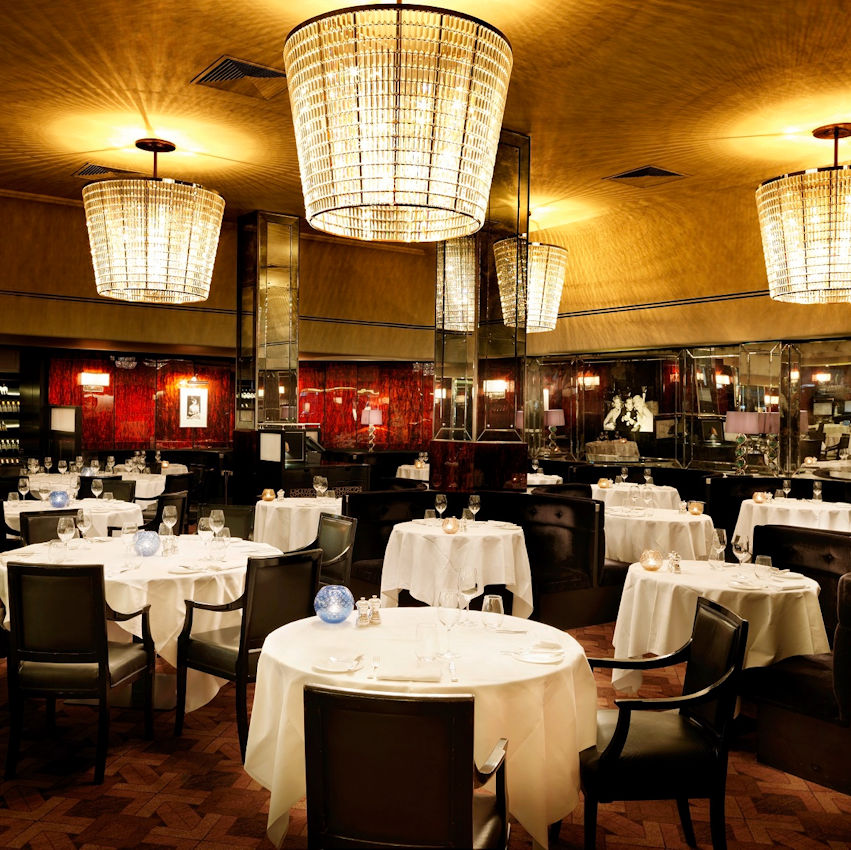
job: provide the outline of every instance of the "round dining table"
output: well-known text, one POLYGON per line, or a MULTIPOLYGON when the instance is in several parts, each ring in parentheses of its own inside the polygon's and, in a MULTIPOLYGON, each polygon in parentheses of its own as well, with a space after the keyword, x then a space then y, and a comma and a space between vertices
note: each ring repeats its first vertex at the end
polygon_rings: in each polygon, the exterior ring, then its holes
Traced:
POLYGON ((592 484, 592 498, 599 501, 603 501, 608 509, 614 507, 632 507, 634 497, 637 506, 641 506, 671 510, 679 510, 681 499, 680 495, 676 488, 665 485, 639 485, 635 483, 615 483, 607 487, 601 487, 597 484, 592 484), (650 498, 649 505, 644 497, 649 494, 650 498))
POLYGON ((3 506, 7 524, 15 531, 20 531, 20 513, 25 512, 83 509, 90 512, 92 520, 92 528, 89 533, 95 536, 107 536, 109 527, 121 527, 126 523, 133 523, 140 527, 143 523, 142 509, 138 504, 114 499, 89 498, 80 500, 70 500, 63 509, 52 507, 49 501, 24 500, 6 501, 3 506))
POLYGON ((444 532, 440 519, 419 519, 394 525, 386 547, 381 575, 381 597, 384 605, 396 606, 400 590, 407 589, 414 598, 431 605, 437 605, 441 589, 456 589, 461 569, 472 568, 476 577, 476 596, 482 594, 486 585, 504 585, 513 595, 513 615, 527 618, 533 610, 531 572, 522 527, 511 523, 492 521, 466 521, 466 527, 452 534, 444 532))
POLYGON ((317 538, 319 518, 322 513, 337 515, 342 513, 342 499, 323 497, 290 497, 268 501, 258 501, 255 508, 254 530, 253 535, 256 541, 267 543, 280 549, 285 552, 302 548, 317 538))
POLYGON ((305 796, 303 689, 309 682, 360 690, 413 694, 461 693, 474 695, 474 755, 480 765, 500 737, 508 738, 506 774, 510 812, 542 847, 547 847, 547 826, 573 811, 579 799, 579 752, 596 742, 596 684, 581 646, 569 635, 547 625, 506 616, 503 631, 483 628, 480 612, 471 612, 475 627, 452 629, 451 648, 457 655, 452 672, 446 662, 417 663, 416 625, 439 622, 434 608, 400 608, 381 611, 381 625, 357 627, 355 614, 341 624, 328 624, 314 617, 289 624, 268 635, 259 660, 245 764, 246 772, 270 791, 267 836, 279 847, 287 832, 290 809, 305 796), (339 658, 352 659, 340 673, 339 658))
POLYGON ((418 467, 414 464, 402 464, 397 467, 396 474, 397 478, 409 479, 428 482, 430 473, 430 465, 428 464, 418 467))
POLYGON ((563 480, 562 476, 553 474, 537 473, 532 473, 527 474, 527 486, 530 487, 562 484, 563 480))
MULTIPOLYGON (((141 557, 120 538, 98 537, 72 540, 67 549, 60 544, 37 544, 5 552, 0 558, 0 589, 4 603, 9 601, 5 564, 11 560, 29 563, 103 564, 106 600, 114 610, 130 613, 150 603, 150 629, 157 653, 175 668, 177 661, 177 640, 184 623, 186 599, 218 604, 232 601, 243 593, 247 558, 280 555, 280 550, 267 545, 235 538, 221 551, 204 543, 197 535, 176 536, 177 551, 165 557, 160 550, 150 557, 141 557)), ((226 681, 195 670, 188 670, 186 711, 206 705, 226 681)), ((241 615, 240 611, 223 613, 196 610, 194 631, 205 631, 239 625, 241 615)), ((140 618, 119 623, 110 623, 110 639, 130 634, 140 637, 140 618)))
MULTIPOLYGON (((649 571, 634 562, 628 570, 613 635, 614 657, 639 658, 648 653, 663 655, 678 649, 691 635, 698 595, 720 603, 750 623, 744 667, 765 666, 794 655, 805 655, 829 652, 828 640, 818 600, 819 586, 817 582, 800 574, 776 571, 757 574, 753 565, 724 565, 716 568, 708 561, 682 560, 679 574, 666 570, 649 571)), ((642 671, 614 669, 612 679, 613 688, 632 692, 641 685, 642 671)))
POLYGON ((807 499, 776 498, 762 503, 756 503, 750 498, 742 501, 734 533, 752 542, 754 527, 758 525, 777 524, 828 530, 851 531, 851 504, 844 502, 832 502, 807 499))
POLYGON ((664 554, 675 550, 683 559, 699 559, 707 557, 715 541, 712 519, 706 514, 695 515, 677 510, 653 508, 610 508, 606 506, 604 524, 606 542, 606 558, 630 563, 638 561, 643 551, 649 549, 659 550, 664 554))

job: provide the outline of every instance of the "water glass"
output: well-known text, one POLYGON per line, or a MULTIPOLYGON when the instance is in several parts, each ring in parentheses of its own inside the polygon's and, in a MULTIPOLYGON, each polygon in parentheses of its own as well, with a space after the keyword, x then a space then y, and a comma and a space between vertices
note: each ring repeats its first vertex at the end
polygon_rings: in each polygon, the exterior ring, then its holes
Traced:
POLYGON ((416 626, 416 655, 419 663, 427 663, 432 662, 438 657, 438 637, 437 626, 434 624, 421 623, 416 626))
POLYGON ((750 560, 751 556, 749 549, 749 542, 747 538, 737 534, 733 539, 732 546, 733 552, 740 564, 744 564, 750 560))
POLYGON ((614 480, 614 484, 617 485, 622 484, 624 479, 622 475, 616 475, 614 480))
POLYGON ((772 560, 770 556, 761 555, 754 558, 754 566, 755 574, 758 578, 763 579, 769 578, 773 571, 772 564, 772 560))
POLYGON ((103 500, 106 501, 114 500, 114 493, 108 490, 103 492, 103 500))
POLYGON ((20 494, 16 491, 12 491, 7 494, 7 501, 17 501, 21 499, 20 494))
POLYGON ((711 547, 709 558, 709 562, 710 568, 716 570, 724 566, 726 549, 724 545, 716 544, 711 547))
POLYGON ((136 534, 138 530, 137 524, 130 522, 122 524, 121 537, 125 550, 129 555, 133 550, 136 534))
POLYGON ((727 534, 725 528, 717 528, 713 530, 719 545, 726 547, 727 543, 727 534))
POLYGON ((427 520, 436 520, 436 513, 434 509, 426 509, 424 513, 424 518, 427 520))
POLYGON ((502 597, 497 594, 488 594, 483 597, 482 611, 485 628, 497 629, 502 626, 504 618, 504 610, 502 597))

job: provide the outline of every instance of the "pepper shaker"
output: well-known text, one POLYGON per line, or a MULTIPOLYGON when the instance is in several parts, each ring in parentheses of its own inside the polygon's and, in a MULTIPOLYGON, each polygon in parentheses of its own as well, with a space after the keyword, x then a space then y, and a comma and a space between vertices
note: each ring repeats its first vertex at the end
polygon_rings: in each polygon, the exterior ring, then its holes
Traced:
POLYGON ((668 552, 668 559, 670 567, 670 571, 677 574, 681 573, 680 560, 679 554, 675 551, 668 552))
POLYGON ((377 595, 373 595, 369 601, 370 621, 369 621, 371 625, 377 625, 381 623, 380 610, 381 606, 381 602, 377 595))
POLYGON ((368 626, 370 623, 370 604, 363 596, 357 601, 356 606, 358 615, 357 618, 356 625, 360 627, 363 626, 368 626))

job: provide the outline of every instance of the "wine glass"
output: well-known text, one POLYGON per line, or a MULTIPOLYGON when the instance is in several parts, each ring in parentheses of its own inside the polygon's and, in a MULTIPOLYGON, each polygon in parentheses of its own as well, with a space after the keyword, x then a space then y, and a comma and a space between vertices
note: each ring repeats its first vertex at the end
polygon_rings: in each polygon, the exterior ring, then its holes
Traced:
POLYGON ((57 467, 59 473, 63 475, 67 473, 67 461, 63 460, 59 460, 57 467))
POLYGON ((504 610, 502 597, 497 594, 488 594, 483 597, 482 612, 484 624, 486 628, 497 629, 502 626, 504 618, 504 610))
POLYGON ((439 519, 442 519, 443 514, 447 507, 447 498, 445 494, 439 493, 435 497, 435 510, 437 511, 439 519))
POLYGON ((210 523, 209 516, 205 517, 199 517, 197 524, 197 533, 206 548, 213 536, 213 532, 210 523))
POLYGON ((163 524, 165 524, 169 530, 169 533, 173 533, 173 529, 176 524, 178 518, 177 507, 173 505, 165 505, 161 516, 163 524))
POLYGON ((789 494, 791 490, 791 479, 783 479, 782 486, 783 492, 785 497, 788 498, 789 494))
POLYGON ((66 550, 68 549, 68 543, 73 537, 76 531, 75 518, 70 516, 64 516, 59 518, 57 525, 57 535, 64 545, 66 550))
POLYGON ((709 559, 710 569, 719 569, 724 566, 725 560, 726 546, 719 543, 714 543, 710 548, 709 559))
POLYGON ((77 511, 76 518, 76 523, 82 539, 85 539, 87 532, 92 526, 92 519, 90 511, 82 509, 77 511))
POLYGON ((126 553, 131 553, 138 529, 136 523, 130 522, 122 524, 121 537, 126 553))
POLYGON ((473 516, 473 520, 475 520, 476 515, 479 511, 481 507, 481 503, 480 496, 474 494, 469 497, 469 509, 473 516))
POLYGON ((533 473, 537 474, 539 470, 539 465, 540 467, 539 461, 537 457, 533 457, 531 463, 533 471, 533 473))
POLYGON ((447 641, 446 651, 440 656, 449 659, 457 658, 458 654, 451 652, 450 641, 450 636, 452 628, 456 625, 461 616, 462 596, 455 590, 451 590, 445 589, 439 592, 438 603, 438 611, 439 619, 446 629, 447 641))
POLYGON ((328 482, 327 477, 322 476, 318 476, 318 488, 317 493, 319 498, 324 497, 328 489, 328 482))
MULTIPOLYGON (((465 564, 460 569, 458 575, 458 591, 462 601, 462 607, 465 612, 469 612, 469 601, 477 595, 478 585, 477 573, 475 567, 471 564, 465 564)), ((463 624, 469 626, 474 625, 466 615, 463 620, 463 624)))
POLYGON ((652 506, 653 498, 653 494, 650 484, 646 484, 642 489, 642 495, 644 503, 646 508, 650 508, 652 506))
POLYGON ((44 464, 45 470, 49 473, 52 466, 52 458, 48 456, 44 458, 44 464))
POLYGON ((209 513, 210 526, 215 536, 218 535, 220 531, 224 528, 225 520, 223 511, 220 509, 214 509, 209 513))
POLYGON ((727 534, 725 528, 715 528, 714 533, 719 545, 726 548, 727 542, 727 534))
POLYGON ((102 480, 98 478, 94 478, 91 482, 91 493, 95 498, 99 498, 103 491, 103 484, 102 480))
POLYGON ((741 565, 749 561, 751 557, 748 538, 742 535, 735 535, 732 542, 732 547, 733 553, 741 565))
POLYGON ((70 496, 72 500, 76 500, 78 494, 80 483, 78 475, 74 474, 70 476, 69 481, 68 487, 70 496))
POLYGON ((812 494, 813 501, 822 501, 822 482, 818 481, 814 481, 813 484, 813 496, 812 494))
POLYGON ((639 496, 638 486, 633 486, 630 490, 629 496, 631 508, 633 510, 637 510, 638 506, 639 496))
POLYGON ((22 477, 18 479, 18 483, 17 487, 19 494, 20 492, 21 499, 26 499, 26 497, 29 492, 29 479, 26 477, 22 477))
POLYGON ((628 467, 622 465, 621 470, 621 474, 623 482, 625 483, 628 481, 629 473, 628 467))
POLYGON ((42 502, 46 502, 50 497, 51 489, 49 485, 44 484, 39 487, 38 492, 40 498, 42 502))
POLYGON ((651 469, 645 468, 643 472, 644 480, 646 485, 651 485, 653 482, 651 469))

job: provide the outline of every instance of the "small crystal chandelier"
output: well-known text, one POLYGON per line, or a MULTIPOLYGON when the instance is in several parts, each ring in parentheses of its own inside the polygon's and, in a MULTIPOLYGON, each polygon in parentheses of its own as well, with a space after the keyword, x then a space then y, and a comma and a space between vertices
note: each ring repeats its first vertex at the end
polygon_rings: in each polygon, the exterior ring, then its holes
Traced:
POLYGON ((439 243, 437 247, 436 318, 436 328, 448 331, 469 332, 475 330, 477 265, 475 237, 471 236, 439 243))
POLYGON ((320 230, 357 239, 420 242, 447 240, 477 232, 484 222, 512 63, 511 45, 499 31, 475 18, 438 8, 385 4, 349 8, 311 18, 289 33, 283 50, 308 223, 320 230))
POLYGON ((510 327, 525 326, 527 333, 550 331, 556 327, 559 306, 566 273, 567 250, 558 246, 527 241, 524 237, 513 237, 496 242, 493 246, 504 324, 510 327))
POLYGON ((175 144, 157 139, 141 139, 136 142, 136 147, 154 154, 154 177, 112 179, 94 182, 83 188, 83 199, 98 295, 125 301, 177 304, 207 300, 225 204, 220 195, 199 185, 157 177, 157 154, 174 151, 175 144))
POLYGON ((822 126, 813 131, 813 137, 834 140, 834 165, 793 173, 767 180, 756 190, 756 196, 770 295, 774 300, 806 304, 851 302, 851 167, 838 165, 838 139, 851 136, 851 123, 822 126))

